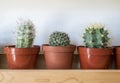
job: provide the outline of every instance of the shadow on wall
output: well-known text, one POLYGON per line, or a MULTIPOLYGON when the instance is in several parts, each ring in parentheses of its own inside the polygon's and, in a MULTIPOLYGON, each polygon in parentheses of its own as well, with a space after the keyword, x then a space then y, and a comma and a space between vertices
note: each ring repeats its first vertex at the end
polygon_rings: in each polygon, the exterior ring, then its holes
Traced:
POLYGON ((4 54, 4 46, 0 45, 0 54, 4 54))
MULTIPOLYGON (((0 45, 0 55, 3 54, 4 54, 4 47, 7 46, 8 44, 4 44, 6 45, 0 45)), ((14 44, 10 44, 9 45, 13 45, 14 44)))

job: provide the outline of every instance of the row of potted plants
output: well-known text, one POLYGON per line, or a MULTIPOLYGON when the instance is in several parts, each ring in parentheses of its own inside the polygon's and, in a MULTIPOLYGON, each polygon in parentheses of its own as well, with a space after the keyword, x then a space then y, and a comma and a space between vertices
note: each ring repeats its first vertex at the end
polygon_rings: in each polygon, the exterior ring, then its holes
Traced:
MULTIPOLYGON (((80 68, 83 69, 108 69, 112 59, 111 57, 115 55, 116 55, 116 68, 118 69, 120 68, 119 57, 120 53, 119 52, 120 48, 116 46, 117 47, 110 47, 108 46, 110 38, 108 36, 109 34, 107 30, 105 30, 104 26, 100 24, 94 24, 87 27, 84 34, 83 35, 85 46, 77 46, 77 50, 79 54, 80 64, 80 68)), ((4 49, 5 55, 6 53, 6 57, 8 64, 8 68, 13 69, 33 69, 36 62, 36 59, 38 55, 40 50, 40 46, 38 45, 33 45, 34 40, 35 36, 35 28, 33 23, 29 20, 25 21, 20 22, 17 28, 17 33, 16 31, 17 36, 16 41, 16 45, 5 46, 4 49)), ((48 69, 70 69, 72 68, 72 64, 75 48, 76 50, 76 45, 71 45, 69 36, 65 32, 61 32, 57 31, 51 34, 49 38, 49 44, 43 44, 42 49, 44 53, 46 65, 47 70, 48 69)))

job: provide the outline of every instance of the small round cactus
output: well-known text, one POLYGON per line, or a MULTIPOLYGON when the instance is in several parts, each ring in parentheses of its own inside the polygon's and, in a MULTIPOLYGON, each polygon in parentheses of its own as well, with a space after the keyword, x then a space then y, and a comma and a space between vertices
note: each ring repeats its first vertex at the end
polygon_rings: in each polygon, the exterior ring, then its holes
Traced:
POLYGON ((28 20, 26 21, 20 21, 20 23, 18 23, 17 32, 17 36, 16 47, 19 48, 27 48, 32 47, 35 36, 35 32, 34 23, 33 25, 32 21, 28 20))
POLYGON ((65 32, 61 32, 55 31, 57 32, 53 32, 50 36, 49 41, 49 45, 54 46, 66 46, 70 45, 70 39, 68 35, 69 34, 63 33, 65 32))
POLYGON ((104 25, 100 24, 95 24, 88 26, 87 29, 86 29, 84 34, 83 35, 85 46, 89 48, 102 48, 107 47, 110 39, 108 36, 108 34, 109 34, 107 30, 104 29, 104 25))

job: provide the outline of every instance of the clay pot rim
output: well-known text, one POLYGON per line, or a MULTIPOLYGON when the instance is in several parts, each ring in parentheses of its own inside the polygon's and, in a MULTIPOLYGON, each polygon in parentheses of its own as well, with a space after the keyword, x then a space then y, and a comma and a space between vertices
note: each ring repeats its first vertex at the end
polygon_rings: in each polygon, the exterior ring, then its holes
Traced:
POLYGON ((97 50, 102 49, 113 49, 112 45, 111 47, 99 48, 90 48, 83 46, 77 46, 77 49, 81 48, 92 49, 97 49, 95 50, 99 49, 97 50))
POLYGON ((4 48, 9 48, 13 49, 11 48, 20 49, 31 49, 36 48, 40 48, 40 46, 38 45, 33 45, 33 47, 29 48, 16 48, 15 45, 6 45, 8 46, 4 46, 4 48))
POLYGON ((60 48, 65 47, 63 48, 68 47, 66 48, 71 47, 76 47, 76 45, 71 44, 67 46, 51 46, 48 44, 43 44, 42 47, 44 46, 49 47, 62 47, 60 48))
POLYGON ((120 48, 120 46, 111 46, 114 48, 120 48))
POLYGON ((43 44, 42 47, 43 52, 74 52, 76 48, 76 46, 75 45, 63 46, 51 46, 47 44, 43 44))

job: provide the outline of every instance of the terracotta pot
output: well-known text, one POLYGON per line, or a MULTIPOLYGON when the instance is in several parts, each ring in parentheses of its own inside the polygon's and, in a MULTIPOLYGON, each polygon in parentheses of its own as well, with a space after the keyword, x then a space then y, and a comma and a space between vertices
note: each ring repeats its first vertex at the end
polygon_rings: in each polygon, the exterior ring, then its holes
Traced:
POLYGON ((115 60, 115 67, 116 69, 120 69, 120 46, 114 46, 114 50, 115 60))
POLYGON ((40 50, 40 47, 35 45, 36 46, 34 46, 31 48, 15 48, 15 46, 8 46, 4 47, 4 51, 6 55, 8 66, 8 68, 13 69, 33 69, 34 68, 37 56, 40 50))
POLYGON ((43 50, 45 58, 46 64, 46 68, 49 69, 71 69, 72 68, 72 64, 74 52, 76 47, 75 45, 65 46, 55 46, 43 45, 43 50))
POLYGON ((111 56, 113 53, 113 49, 111 48, 88 48, 81 46, 79 46, 78 49, 79 56, 80 62, 80 68, 83 69, 108 69, 110 65, 111 57, 111 56))

